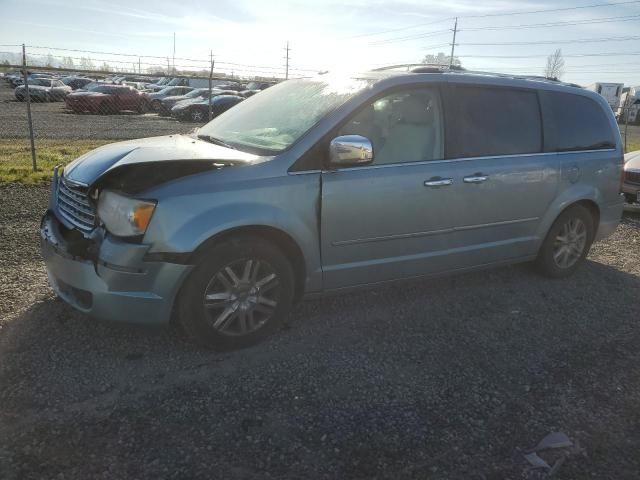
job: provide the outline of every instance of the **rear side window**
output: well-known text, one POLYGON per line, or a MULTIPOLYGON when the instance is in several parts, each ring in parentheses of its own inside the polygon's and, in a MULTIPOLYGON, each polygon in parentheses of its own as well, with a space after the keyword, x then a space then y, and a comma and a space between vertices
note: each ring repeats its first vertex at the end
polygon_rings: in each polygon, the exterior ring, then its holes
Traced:
POLYGON ((545 152, 558 152, 615 148, 616 142, 607 116, 599 104, 590 98, 578 95, 557 92, 541 91, 540 98, 543 111, 545 127, 545 152))
POLYGON ((542 130, 539 105, 536 93, 532 91, 490 87, 479 87, 453 86, 449 90, 445 107, 448 158, 458 158, 537 153, 542 151, 542 130))

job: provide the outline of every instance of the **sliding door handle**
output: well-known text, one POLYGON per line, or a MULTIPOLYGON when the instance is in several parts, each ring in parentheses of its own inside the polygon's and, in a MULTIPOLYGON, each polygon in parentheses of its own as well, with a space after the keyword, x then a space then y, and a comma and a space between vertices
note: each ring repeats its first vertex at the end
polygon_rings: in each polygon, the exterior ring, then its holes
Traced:
POLYGON ((463 178, 464 183, 470 183, 474 184, 481 183, 487 181, 489 177, 484 175, 478 174, 474 174, 476 175, 468 176, 463 178))
POLYGON ((452 184, 453 183, 453 179, 449 178, 433 178, 424 182, 424 186, 429 187, 434 187, 447 186, 452 184))

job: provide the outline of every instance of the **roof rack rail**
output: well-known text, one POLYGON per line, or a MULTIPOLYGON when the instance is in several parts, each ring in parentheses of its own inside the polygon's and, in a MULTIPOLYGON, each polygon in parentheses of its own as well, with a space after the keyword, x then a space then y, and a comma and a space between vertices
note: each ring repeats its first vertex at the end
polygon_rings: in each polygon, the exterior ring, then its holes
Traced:
POLYGON ((486 71, 468 70, 460 66, 453 66, 429 63, 412 63, 408 64, 399 64, 380 67, 371 71, 385 71, 400 68, 406 68, 409 73, 445 73, 450 72, 454 73, 469 74, 490 75, 495 77, 531 80, 554 83, 580 88, 583 88, 579 84, 564 82, 555 77, 552 78, 539 75, 521 75, 486 71))
POLYGON ((383 71, 395 69, 400 68, 405 68, 409 71, 416 73, 426 73, 439 72, 453 70, 465 70, 461 67, 457 66, 450 66, 445 64, 425 63, 410 63, 406 64, 398 64, 385 66, 376 68, 371 71, 383 71))
POLYGON ((578 84, 568 82, 564 82, 555 77, 547 77, 539 75, 526 75, 503 73, 484 71, 476 71, 466 70, 459 73, 465 73, 485 75, 489 75, 504 78, 508 78, 528 80, 532 80, 544 82, 555 83, 575 87, 582 88, 582 86, 578 84))

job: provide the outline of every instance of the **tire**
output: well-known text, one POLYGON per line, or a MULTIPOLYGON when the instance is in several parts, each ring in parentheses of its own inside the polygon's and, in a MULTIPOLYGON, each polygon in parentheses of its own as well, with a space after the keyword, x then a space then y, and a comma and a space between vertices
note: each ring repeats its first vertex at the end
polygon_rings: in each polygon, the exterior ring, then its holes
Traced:
POLYGON ((137 109, 138 113, 143 114, 145 114, 149 112, 150 105, 145 101, 144 101, 139 104, 137 109))
POLYGON ((551 278, 564 278, 574 273, 577 268, 584 262, 593 241, 595 232, 594 219, 589 210, 579 205, 574 205, 563 212, 555 221, 548 232, 536 259, 536 267, 541 274, 551 278))
POLYGON ((284 254, 274 245, 259 238, 242 236, 223 241, 200 256, 196 262, 196 267, 186 280, 179 294, 177 308, 179 322, 186 334, 196 343, 218 350, 227 350, 246 347, 257 343, 279 329, 291 308, 294 295, 294 275, 292 266, 284 254))
POLYGON ((156 112, 161 112, 162 108, 162 104, 160 100, 153 100, 152 103, 152 109, 156 112))

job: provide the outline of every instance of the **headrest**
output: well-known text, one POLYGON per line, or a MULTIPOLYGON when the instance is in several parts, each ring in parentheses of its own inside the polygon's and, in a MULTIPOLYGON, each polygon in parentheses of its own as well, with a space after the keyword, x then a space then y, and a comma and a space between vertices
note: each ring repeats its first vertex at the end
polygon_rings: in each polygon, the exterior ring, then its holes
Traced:
POLYGON ((433 123, 433 111, 425 100, 412 98, 413 99, 408 99, 402 102, 400 106, 400 122, 408 124, 419 124, 423 125, 433 123))

